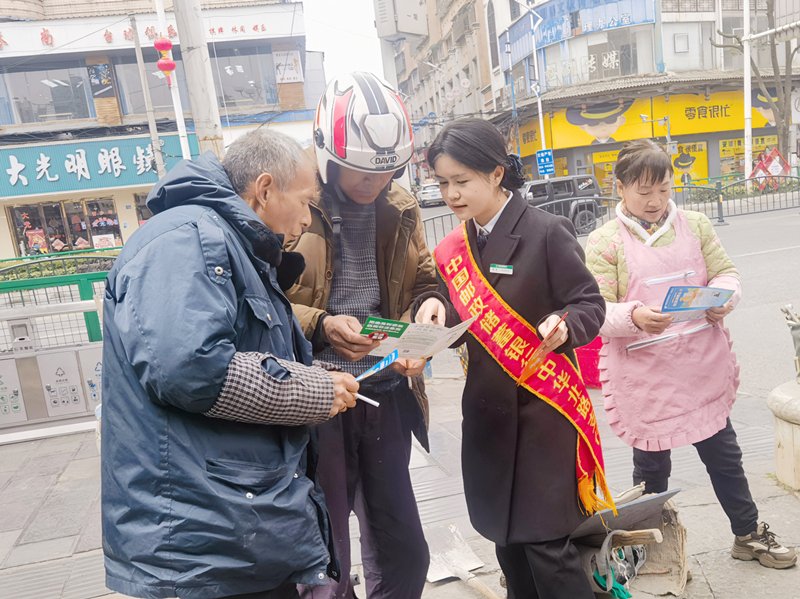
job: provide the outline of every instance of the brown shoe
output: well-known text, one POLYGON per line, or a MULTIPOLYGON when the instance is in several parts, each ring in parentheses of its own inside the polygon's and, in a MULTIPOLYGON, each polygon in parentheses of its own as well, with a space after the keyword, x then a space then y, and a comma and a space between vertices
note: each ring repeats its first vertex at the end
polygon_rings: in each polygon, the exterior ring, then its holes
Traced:
POLYGON ((731 553, 733 558, 745 561, 758 560, 761 566, 778 569, 784 569, 794 566, 797 560, 795 549, 785 547, 776 541, 775 534, 769 530, 769 525, 763 522, 758 524, 756 531, 746 536, 736 536, 731 553))

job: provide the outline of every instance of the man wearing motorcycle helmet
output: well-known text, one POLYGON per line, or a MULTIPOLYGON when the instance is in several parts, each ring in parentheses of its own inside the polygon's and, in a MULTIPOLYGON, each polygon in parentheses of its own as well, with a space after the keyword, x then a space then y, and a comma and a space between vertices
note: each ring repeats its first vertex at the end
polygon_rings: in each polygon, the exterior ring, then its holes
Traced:
MULTIPOLYGON (((347 372, 361 374, 379 360, 368 355, 380 342, 361 335, 362 323, 370 316, 409 321, 411 303, 421 294, 436 289, 435 268, 424 239, 421 215, 415 199, 392 180, 401 175, 414 150, 410 120, 398 92, 371 73, 356 72, 332 80, 319 103, 315 119, 314 148, 322 193, 318 205, 312 207, 312 224, 293 249, 305 255, 306 270, 288 295, 319 359, 330 362, 347 372)), ((361 383, 362 394, 380 402, 380 408, 360 402, 333 426, 319 426, 320 456, 318 471, 331 517, 337 557, 341 564, 339 581, 328 586, 303 589, 304 598, 355 598, 350 576, 349 514, 354 510, 359 520, 367 596, 373 599, 420 599, 430 558, 408 472, 412 432, 427 449, 427 401, 421 379, 424 361, 403 360, 361 383)))

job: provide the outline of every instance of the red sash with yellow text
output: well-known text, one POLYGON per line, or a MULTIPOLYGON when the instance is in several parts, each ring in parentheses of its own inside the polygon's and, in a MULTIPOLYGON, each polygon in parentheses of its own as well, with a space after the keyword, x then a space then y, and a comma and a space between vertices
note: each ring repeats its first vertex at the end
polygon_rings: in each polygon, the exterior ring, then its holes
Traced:
MULTIPOLYGON (((463 320, 478 316, 468 330, 512 379, 518 381, 523 372, 526 361, 541 343, 535 329, 504 301, 486 279, 477 264, 468 243, 466 222, 450 233, 434 250, 435 260, 440 273, 447 285, 452 303, 463 320)), ((600 438, 594 410, 581 376, 571 361, 561 354, 549 353, 540 366, 519 384, 563 415, 578 431, 576 470, 579 501, 588 515, 606 507, 616 511, 606 483, 600 438), (597 484, 606 499, 600 499, 595 490, 597 484)))

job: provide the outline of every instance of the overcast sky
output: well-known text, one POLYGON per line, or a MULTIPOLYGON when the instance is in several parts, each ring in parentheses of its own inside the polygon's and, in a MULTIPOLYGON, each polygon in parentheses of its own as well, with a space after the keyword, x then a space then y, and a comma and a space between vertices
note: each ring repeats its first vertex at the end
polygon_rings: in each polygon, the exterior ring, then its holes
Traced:
POLYGON ((356 70, 370 71, 383 76, 379 42, 374 24, 374 13, 373 0, 304 0, 305 20, 308 50, 325 52, 325 70, 328 81, 336 75, 356 70))

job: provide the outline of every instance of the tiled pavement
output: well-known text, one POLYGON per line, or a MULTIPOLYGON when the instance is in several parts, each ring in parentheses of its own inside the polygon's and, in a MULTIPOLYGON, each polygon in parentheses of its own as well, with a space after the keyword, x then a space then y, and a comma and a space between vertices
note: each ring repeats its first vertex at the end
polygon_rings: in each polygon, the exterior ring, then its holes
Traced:
MULTIPOLYGON (((99 519, 99 462, 93 434, 86 433, 0 447, 0 599, 87 599, 101 596, 116 597, 104 588, 99 519)), ((723 514, 711 493, 703 466, 691 448, 674 452, 672 484, 684 489, 677 497, 682 519, 689 530, 689 548, 694 579, 688 586, 686 597, 694 599, 770 596, 782 599, 800 598, 800 571, 772 572, 752 563, 735 562, 726 555, 732 540, 723 514)), ((486 565, 475 573, 503 598, 493 546, 474 532, 468 521, 460 479, 460 394, 463 382, 456 358, 446 353, 434 361, 434 377, 429 383, 432 411, 430 456, 415 446, 411 467, 421 518, 427 529, 455 522, 471 547, 486 565)), ((763 516, 788 544, 800 545, 800 499, 777 485, 771 474, 773 463, 772 417, 761 398, 743 395, 732 414, 745 455, 745 465, 763 516)), ((629 486, 630 450, 613 436, 602 421, 608 474, 612 486, 618 490, 629 486)), ((479 597, 477 593, 458 580, 427 585, 424 597, 434 599, 479 597)), ((350 526, 354 539, 359 535, 356 521, 350 526)), ((354 563, 359 561, 358 543, 354 543, 354 563)))

